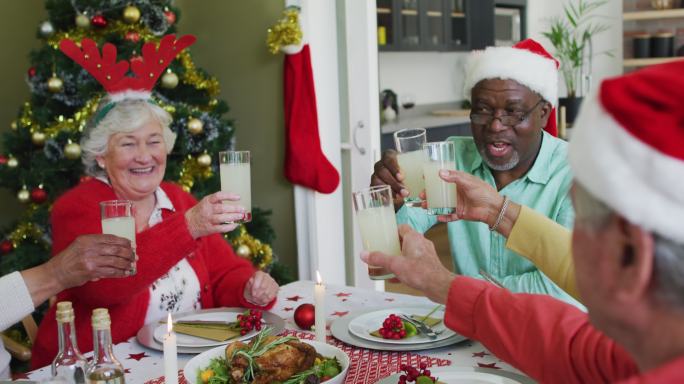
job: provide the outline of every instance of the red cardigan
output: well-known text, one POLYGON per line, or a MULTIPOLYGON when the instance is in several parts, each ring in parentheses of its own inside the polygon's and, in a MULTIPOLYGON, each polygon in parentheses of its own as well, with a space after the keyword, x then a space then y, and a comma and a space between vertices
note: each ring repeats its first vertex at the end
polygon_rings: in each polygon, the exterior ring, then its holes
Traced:
POLYGON ((466 277, 460 276, 455 278, 450 288, 446 306, 445 322, 448 327, 465 336, 478 340, 495 355, 519 369, 541 383, 615 383, 626 384, 649 383, 684 383, 684 354, 656 368, 645 372, 640 372, 633 359, 621 346, 591 325, 587 314, 572 306, 545 295, 525 294, 514 294, 481 281, 466 277))
MULTIPOLYGON (((201 290, 200 302, 203 308, 226 306, 235 307, 255 307, 244 299, 243 293, 246 282, 256 271, 250 262, 235 255, 232 249, 219 234, 211 235, 194 240, 188 230, 184 213, 197 203, 193 197, 174 184, 162 182, 161 187, 174 205, 175 211, 163 210, 162 222, 137 234, 137 273, 134 277, 104 279, 67 290, 58 295, 58 300, 69 300, 73 302, 76 332, 81 352, 91 351, 93 342, 90 321, 92 310, 98 307, 108 307, 112 321, 112 341, 117 344, 135 335, 143 325, 150 299, 149 286, 182 259, 186 257, 197 275, 201 290)), ((99 201, 116 199, 113 189, 102 181, 92 180, 83 183, 68 191, 55 202, 51 215, 53 246, 52 250, 53 256, 66 248, 79 235, 101 233, 99 201)), ((49 309, 40 325, 32 353, 31 367, 38 368, 51 363, 58 350, 57 326, 55 319, 55 305, 49 309)), ((273 307, 274 301, 265 308, 273 307)))

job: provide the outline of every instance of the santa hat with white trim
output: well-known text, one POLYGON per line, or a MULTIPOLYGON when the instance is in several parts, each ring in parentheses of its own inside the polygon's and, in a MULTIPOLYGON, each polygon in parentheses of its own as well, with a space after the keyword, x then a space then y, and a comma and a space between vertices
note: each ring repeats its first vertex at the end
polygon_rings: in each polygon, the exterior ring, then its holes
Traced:
POLYGON ((575 129, 569 147, 569 159, 576 180, 595 197, 634 224, 675 241, 684 242, 684 160, 684 60, 651 67, 623 76, 603 81, 598 91, 585 101, 575 124, 575 129))
POLYGON ((544 49, 539 43, 532 39, 526 39, 510 47, 489 47, 484 50, 472 52, 469 56, 466 64, 464 88, 465 97, 470 101, 472 88, 479 82, 483 80, 496 78, 513 80, 539 94, 554 107, 544 130, 557 137, 556 116, 556 108, 558 100, 558 72, 559 62, 544 49))

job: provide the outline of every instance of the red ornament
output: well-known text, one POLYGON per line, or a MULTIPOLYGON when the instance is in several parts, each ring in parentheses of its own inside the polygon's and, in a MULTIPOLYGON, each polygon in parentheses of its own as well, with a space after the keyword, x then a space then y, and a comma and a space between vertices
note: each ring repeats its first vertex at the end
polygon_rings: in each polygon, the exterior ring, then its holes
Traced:
POLYGON ((88 181, 92 179, 93 179, 93 177, 88 175, 84 175, 79 178, 79 183, 83 183, 88 181))
POLYGON ((304 303, 297 307, 294 314, 294 320, 297 325, 302 329, 310 331, 315 322, 315 309, 314 305, 308 303, 304 303))
POLYGON ((30 193, 30 197, 31 201, 37 204, 41 204, 47 200, 47 193, 44 189, 40 187, 35 187, 30 193))
POLYGON ((0 243, 0 253, 2 254, 6 254, 11 252, 14 248, 13 244, 12 242, 8 240, 4 240, 4 241, 0 243))
POLYGON ((173 25, 175 23, 176 19, 176 14, 173 12, 169 10, 168 10, 164 12, 165 17, 169 25, 173 25))
POLYGON ((102 28, 106 27, 108 23, 104 16, 100 14, 99 14, 92 17, 91 22, 92 25, 99 28, 102 28))
POLYGON ((8 158, 5 156, 4 155, 0 155, 0 165, 4 165, 8 162, 8 158))
POLYGON ((30 67, 27 72, 28 72, 28 74, 29 78, 33 78, 36 74, 36 70, 35 67, 30 67))
POLYGON ((130 31, 125 34, 125 40, 132 41, 130 42, 137 43, 140 39, 140 35, 138 32, 132 31, 130 31))

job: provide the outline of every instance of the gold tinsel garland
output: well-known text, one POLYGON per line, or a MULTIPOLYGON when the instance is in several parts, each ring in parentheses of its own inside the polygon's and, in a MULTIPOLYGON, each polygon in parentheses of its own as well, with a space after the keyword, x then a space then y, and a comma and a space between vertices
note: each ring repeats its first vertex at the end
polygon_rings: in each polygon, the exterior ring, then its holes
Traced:
POLYGON ((271 246, 263 243, 248 233, 244 225, 239 226, 239 235, 231 241, 238 255, 246 258, 251 261, 256 268, 263 270, 272 264, 273 260, 273 254, 271 246), (246 248, 248 252, 241 251, 246 248))
POLYGON ((59 115, 54 123, 46 127, 42 128, 37 122, 33 120, 33 114, 32 105, 28 102, 24 103, 21 116, 19 120, 21 126, 29 128, 31 133, 38 132, 42 132, 51 138, 55 136, 60 132, 64 132, 75 131, 82 132, 87 122, 96 110, 101 97, 98 95, 89 100, 84 106, 74 113, 72 117, 65 118, 63 115, 59 115))
POLYGON ((142 40, 146 42, 151 41, 158 42, 161 38, 155 35, 146 27, 141 27, 136 24, 128 24, 118 20, 115 20, 108 23, 107 27, 103 28, 89 28, 85 29, 77 28, 73 28, 66 31, 61 31, 56 33, 47 39, 47 43, 54 49, 59 49, 59 44, 62 39, 70 39, 79 44, 83 38, 100 39, 110 34, 119 34, 123 39, 128 32, 137 32, 142 40))
POLYGON ((21 223, 10 233, 9 238, 15 248, 22 242, 32 238, 35 242, 42 238, 43 233, 34 223, 28 222, 21 223))
POLYGON ((276 22, 277 23, 267 30, 268 33, 266 42, 269 50, 272 54, 277 54, 281 47, 289 45, 297 45, 301 43, 303 34, 298 20, 299 18, 299 7, 288 7, 283 12, 284 17, 276 22))
POLYGON ((219 83, 215 77, 206 77, 197 70, 188 51, 184 50, 179 56, 179 59, 185 71, 181 80, 185 83, 192 85, 197 89, 202 90, 206 90, 212 98, 217 96, 220 92, 219 83))
POLYGON ((206 179, 212 177, 213 173, 210 167, 203 166, 198 163, 197 158, 190 155, 187 155, 181 166, 178 182, 186 192, 190 192, 197 178, 206 179))

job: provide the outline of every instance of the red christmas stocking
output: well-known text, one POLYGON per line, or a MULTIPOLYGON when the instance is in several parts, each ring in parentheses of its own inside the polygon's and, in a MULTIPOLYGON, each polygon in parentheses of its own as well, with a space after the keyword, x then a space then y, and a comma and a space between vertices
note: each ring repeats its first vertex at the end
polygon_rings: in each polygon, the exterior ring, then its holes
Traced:
POLYGON ((307 43, 299 53, 285 55, 284 76, 284 112, 287 135, 286 139, 285 176, 290 182, 310 188, 322 193, 332 193, 339 184, 339 173, 322 152, 321 147, 318 128, 316 100, 309 47, 307 43))

